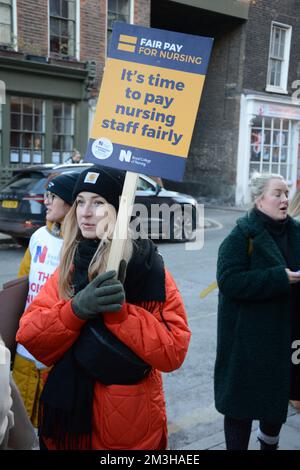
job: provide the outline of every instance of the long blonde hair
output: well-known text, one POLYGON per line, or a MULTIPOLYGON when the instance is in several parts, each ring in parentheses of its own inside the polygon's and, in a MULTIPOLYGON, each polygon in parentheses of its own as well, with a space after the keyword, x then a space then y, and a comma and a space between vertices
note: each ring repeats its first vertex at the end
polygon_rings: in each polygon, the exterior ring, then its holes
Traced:
MULTIPOLYGON (((65 299, 70 299, 74 294, 72 284, 72 271, 75 253, 79 242, 83 239, 77 220, 76 212, 77 206, 76 200, 64 220, 62 230, 64 240, 61 255, 58 288, 59 286, 59 297, 65 299)), ((107 203, 108 223, 107 230, 101 240, 88 268, 88 277, 90 281, 99 274, 105 272, 106 270, 116 219, 116 211, 114 207, 107 203)), ((133 252, 132 238, 131 233, 129 231, 123 257, 128 264, 133 252)))
POLYGON ((300 188, 298 188, 296 192, 289 205, 289 207, 288 212, 290 216, 296 218, 296 219, 300 219, 300 188))

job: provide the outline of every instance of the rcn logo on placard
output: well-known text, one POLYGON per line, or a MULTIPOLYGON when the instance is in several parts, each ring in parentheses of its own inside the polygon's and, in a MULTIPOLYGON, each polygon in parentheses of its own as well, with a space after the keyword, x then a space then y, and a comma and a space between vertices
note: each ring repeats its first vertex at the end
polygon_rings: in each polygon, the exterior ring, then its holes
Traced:
POLYGON ((119 159, 121 162, 125 162, 123 161, 130 163, 133 155, 132 156, 132 152, 129 150, 127 150, 121 149, 119 156, 119 159))
POLYGON ((119 37, 118 50, 129 52, 135 52, 137 42, 137 38, 138 37, 121 34, 120 35, 119 37))
POLYGON ((36 263, 38 260, 40 263, 44 263, 47 253, 48 249, 47 246, 41 247, 42 246, 37 246, 35 255, 33 261, 36 263))

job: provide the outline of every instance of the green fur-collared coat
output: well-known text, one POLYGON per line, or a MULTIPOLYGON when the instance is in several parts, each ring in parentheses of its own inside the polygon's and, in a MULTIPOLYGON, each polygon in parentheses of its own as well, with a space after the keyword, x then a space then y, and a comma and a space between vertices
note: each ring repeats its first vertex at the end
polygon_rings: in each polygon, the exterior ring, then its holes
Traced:
MULTIPOLYGON (((291 289, 285 269, 286 263, 274 240, 263 226, 253 210, 237 221, 237 225, 222 243, 219 250, 217 277, 219 292, 217 355, 215 369, 215 401, 217 410, 223 414, 238 419, 263 419, 269 422, 285 422, 287 413, 291 379, 292 341, 292 322, 291 289)), ((289 217, 287 226, 289 245, 296 264, 300 268, 300 223, 289 217)))

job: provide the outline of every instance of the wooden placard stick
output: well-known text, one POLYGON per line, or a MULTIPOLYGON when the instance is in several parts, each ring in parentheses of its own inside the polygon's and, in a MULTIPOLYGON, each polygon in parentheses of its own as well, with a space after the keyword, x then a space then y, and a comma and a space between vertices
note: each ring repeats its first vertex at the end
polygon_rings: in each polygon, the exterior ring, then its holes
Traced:
POLYGON ((125 245, 128 233, 128 226, 130 222, 137 184, 138 182, 139 174, 127 171, 126 174, 119 206, 116 224, 114 231, 113 238, 109 255, 107 267, 107 271, 114 270, 118 273, 119 265, 122 259, 125 245))

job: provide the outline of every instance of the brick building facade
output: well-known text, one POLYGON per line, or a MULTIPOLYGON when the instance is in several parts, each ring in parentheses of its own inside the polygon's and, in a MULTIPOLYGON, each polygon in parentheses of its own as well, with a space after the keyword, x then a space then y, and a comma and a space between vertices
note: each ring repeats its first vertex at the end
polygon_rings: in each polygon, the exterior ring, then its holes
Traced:
MULTIPOLYGON (((291 0, 237 0, 225 3, 216 0, 174 1, 162 0, 159 5, 153 1, 151 26, 213 37, 215 41, 191 146, 183 187, 193 189, 194 194, 241 204, 249 203, 249 177, 254 170, 280 173, 287 178, 293 194, 300 180, 299 147, 300 103, 292 95, 300 85, 294 82, 300 78, 300 54, 298 45, 300 41, 300 2, 291 0)), ((174 189, 179 186, 169 183, 174 189)))
POLYGON ((249 177, 253 170, 279 172, 287 178, 293 193, 300 181, 299 142, 300 108, 292 94, 300 88, 300 74, 298 45, 300 41, 300 2, 294 0, 151 0, 9 0, 0 2, 0 78, 6 85, 6 102, 0 115, 0 162, 2 169, 42 162, 65 162, 74 146, 84 154, 94 112, 106 56, 107 44, 113 21, 119 19, 133 23, 181 32, 213 37, 214 45, 195 127, 183 184, 166 182, 167 187, 185 189, 197 195, 242 204, 249 202, 249 177), (26 120, 36 121, 37 129, 24 126, 26 120), (3 13, 11 8, 10 28, 8 32, 9 15, 3 13))
POLYGON ((6 87, 6 104, 0 104, 0 163, 3 179, 14 168, 30 164, 47 163, 62 163, 70 157, 73 148, 78 148, 83 155, 86 149, 89 126, 92 119, 101 80, 111 28, 114 20, 125 21, 148 26, 150 22, 150 0, 121 0, 117 2, 110 0, 0 0, 0 83, 6 87))
POLYGON ((237 203, 249 202, 249 192, 248 185, 249 177, 253 171, 280 173, 286 178, 293 194, 300 182, 299 171, 300 155, 299 151, 300 111, 300 101, 296 99, 295 93, 300 86, 299 75, 300 54, 298 45, 300 41, 300 3, 296 1, 265 0, 251 5, 249 12, 249 19, 245 26, 245 60, 244 64, 242 88, 240 92, 240 121, 238 133, 237 169, 235 198, 237 203))

